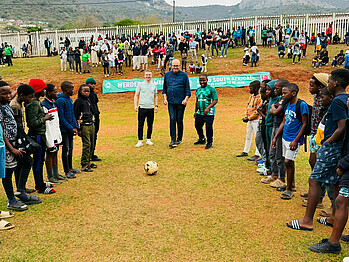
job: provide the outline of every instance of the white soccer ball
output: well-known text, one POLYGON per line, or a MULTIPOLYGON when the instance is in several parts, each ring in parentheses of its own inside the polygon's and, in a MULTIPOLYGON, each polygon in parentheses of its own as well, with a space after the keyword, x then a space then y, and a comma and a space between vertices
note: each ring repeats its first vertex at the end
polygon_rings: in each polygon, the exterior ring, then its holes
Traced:
POLYGON ((154 161, 149 161, 144 165, 144 169, 147 175, 155 175, 157 173, 158 169, 158 164, 154 161))

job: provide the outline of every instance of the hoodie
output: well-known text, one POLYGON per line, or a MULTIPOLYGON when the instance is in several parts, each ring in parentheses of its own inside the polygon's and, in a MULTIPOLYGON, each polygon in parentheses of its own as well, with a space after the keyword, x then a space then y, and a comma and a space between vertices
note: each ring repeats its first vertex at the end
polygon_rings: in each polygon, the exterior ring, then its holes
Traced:
POLYGON ((94 108, 89 99, 81 95, 80 91, 79 90, 78 97, 74 103, 74 113, 75 117, 81 125, 90 125, 94 123, 94 113, 95 115, 94 108))
POLYGON ((266 118, 265 122, 266 126, 273 126, 273 121, 274 115, 273 115, 269 113, 272 104, 275 104, 280 100, 281 96, 275 96, 274 90, 274 86, 278 79, 268 82, 267 84, 271 89, 270 97, 268 106, 266 118))
POLYGON ((74 128, 79 129, 78 124, 74 115, 73 101, 72 100, 69 96, 64 96, 63 93, 58 93, 58 98, 55 103, 57 107, 60 121, 60 128, 62 133, 70 133, 72 132, 74 128))

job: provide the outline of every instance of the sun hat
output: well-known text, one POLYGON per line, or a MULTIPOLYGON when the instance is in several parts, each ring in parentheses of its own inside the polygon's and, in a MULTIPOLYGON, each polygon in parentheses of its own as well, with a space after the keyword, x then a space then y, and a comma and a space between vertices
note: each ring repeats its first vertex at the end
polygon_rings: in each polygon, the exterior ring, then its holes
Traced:
POLYGON ((315 73, 314 76, 322 85, 326 86, 328 85, 328 81, 329 75, 325 73, 315 73))

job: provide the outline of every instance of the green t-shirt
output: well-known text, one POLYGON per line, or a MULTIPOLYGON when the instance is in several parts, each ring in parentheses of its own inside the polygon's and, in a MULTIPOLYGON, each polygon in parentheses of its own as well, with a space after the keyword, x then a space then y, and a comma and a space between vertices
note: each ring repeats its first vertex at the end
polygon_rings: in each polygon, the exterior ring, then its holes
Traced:
POLYGON ((84 53, 82 56, 82 61, 88 61, 90 57, 88 53, 84 53))
MULTIPOLYGON (((204 115, 204 111, 213 101, 214 100, 218 99, 218 96, 215 88, 214 88, 209 85, 208 84, 205 88, 199 87, 196 92, 196 95, 198 103, 198 114, 200 115, 204 115)), ((215 107, 212 107, 207 115, 215 115, 215 107)))
POLYGON ((11 55, 11 51, 12 51, 10 47, 7 47, 3 50, 5 51, 5 55, 11 55))
POLYGON ((119 49, 122 50, 124 49, 124 43, 119 43, 117 44, 119 49))

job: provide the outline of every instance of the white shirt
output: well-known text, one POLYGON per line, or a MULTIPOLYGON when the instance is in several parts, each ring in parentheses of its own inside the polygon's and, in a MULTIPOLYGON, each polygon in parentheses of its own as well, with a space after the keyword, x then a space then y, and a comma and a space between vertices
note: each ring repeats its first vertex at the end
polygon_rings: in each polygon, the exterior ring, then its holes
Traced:
POLYGON ((256 46, 252 46, 251 48, 251 52, 256 53, 257 53, 258 47, 256 46))

